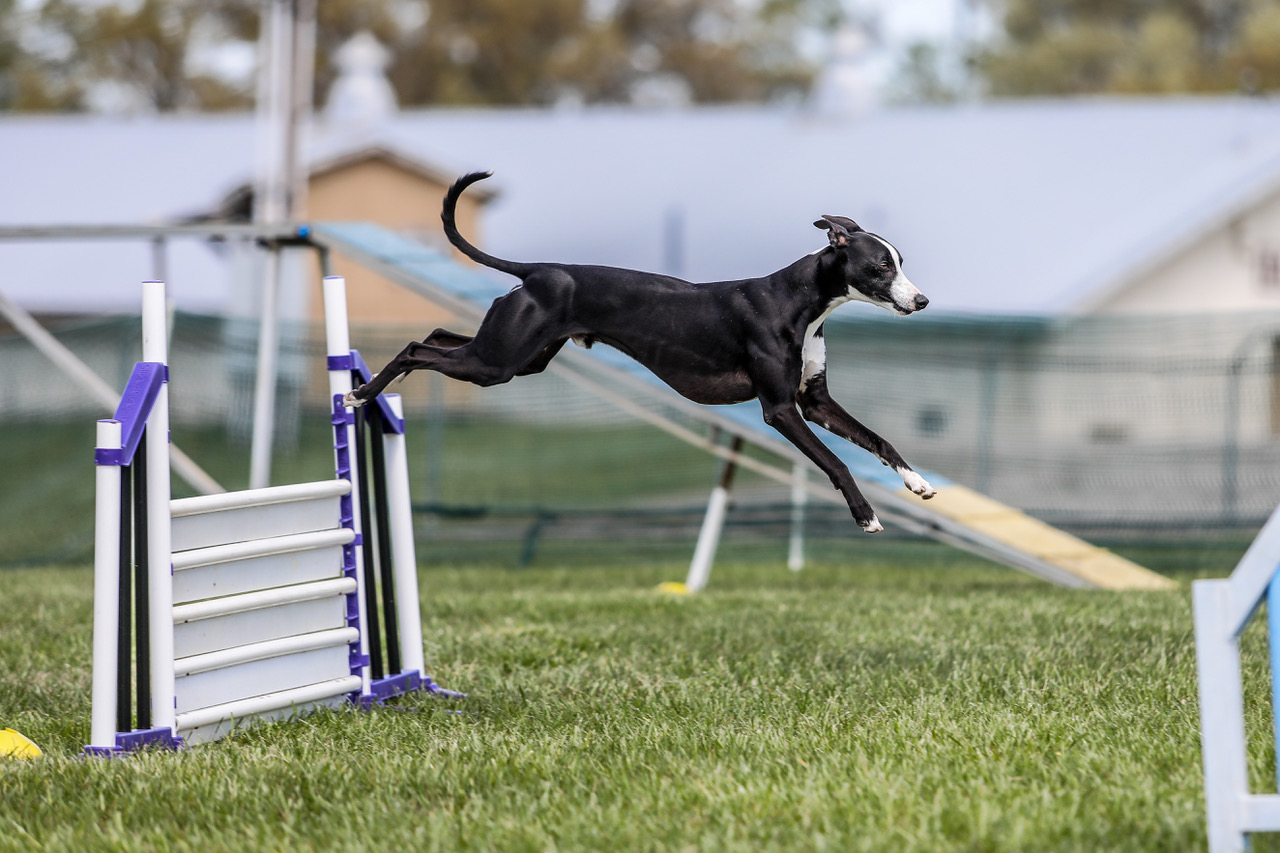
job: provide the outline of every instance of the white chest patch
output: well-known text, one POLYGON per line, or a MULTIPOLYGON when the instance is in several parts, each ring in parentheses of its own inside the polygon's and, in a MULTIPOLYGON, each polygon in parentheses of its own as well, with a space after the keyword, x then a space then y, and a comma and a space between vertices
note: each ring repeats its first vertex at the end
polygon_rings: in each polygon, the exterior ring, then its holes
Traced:
POLYGON ((802 347, 802 373, 799 387, 799 391, 804 391, 813 378, 825 372, 826 368, 826 350, 824 338, 816 333, 833 310, 847 300, 837 300, 818 318, 811 323, 806 329, 802 347))

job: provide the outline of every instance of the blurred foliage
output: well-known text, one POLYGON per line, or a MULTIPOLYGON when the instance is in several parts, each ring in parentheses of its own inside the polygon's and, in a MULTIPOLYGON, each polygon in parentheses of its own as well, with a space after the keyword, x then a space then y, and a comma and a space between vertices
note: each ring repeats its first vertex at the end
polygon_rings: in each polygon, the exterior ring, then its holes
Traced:
MULTIPOLYGON (((815 70, 801 54, 802 34, 836 27, 843 16, 839 0, 769 0, 751 5, 727 0, 323 0, 317 4, 315 95, 320 103, 334 78, 333 55, 346 40, 363 29, 371 32, 392 51, 391 77, 403 105, 454 104, 498 105, 547 104, 567 100, 585 102, 715 102, 771 99, 806 92, 815 70)), ((232 44, 251 52, 258 33, 260 0, 153 0, 102 2, 91 0, 47 0, 39 5, 0 0, 0 110, 144 109, 157 111, 239 109, 252 104, 253 74, 219 75, 208 71, 211 51, 232 44)))
POLYGON ((0 32, 11 33, 17 47, 6 65, 0 41, 0 108, 24 111, 87 109, 98 103, 135 107, 143 106, 161 111, 238 108, 250 104, 250 90, 200 69, 193 57, 202 46, 256 34, 256 12, 252 0, 148 0, 127 4, 80 3, 75 0, 49 0, 29 10, 9 0, 0 0, 0 32))
POLYGON ((993 96, 1216 92, 1241 90, 1249 93, 1280 89, 1280 0, 987 0, 1003 24, 1004 38, 977 51, 973 67, 993 96))

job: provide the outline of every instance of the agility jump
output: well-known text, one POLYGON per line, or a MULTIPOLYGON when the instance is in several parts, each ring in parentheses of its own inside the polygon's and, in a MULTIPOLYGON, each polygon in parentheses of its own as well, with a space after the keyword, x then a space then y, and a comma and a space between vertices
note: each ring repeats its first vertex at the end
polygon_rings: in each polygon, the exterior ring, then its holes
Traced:
POLYGON ((349 344, 344 279, 333 276, 324 279, 328 368, 336 468, 336 479, 170 501, 168 395, 165 284, 157 281, 143 284, 143 361, 136 365, 114 419, 98 421, 91 742, 85 751, 104 756, 146 746, 175 747, 219 738, 247 722, 288 717, 318 707, 355 703, 365 707, 413 690, 459 697, 425 677, 402 409, 397 395, 383 395, 358 418, 340 404, 354 382, 369 381, 368 369, 349 344))
MULTIPOLYGON (((1272 711, 1280 707, 1280 508, 1276 509, 1228 578, 1193 581, 1192 588, 1208 842, 1211 853, 1242 853, 1249 848, 1249 834, 1263 832, 1280 832, 1280 793, 1252 793, 1249 786, 1242 674, 1239 639, 1259 609, 1265 604, 1269 642, 1272 711)), ((1280 748, 1280 718, 1276 718, 1275 741, 1280 748)), ((1280 777, 1280 763, 1275 768, 1280 777)))

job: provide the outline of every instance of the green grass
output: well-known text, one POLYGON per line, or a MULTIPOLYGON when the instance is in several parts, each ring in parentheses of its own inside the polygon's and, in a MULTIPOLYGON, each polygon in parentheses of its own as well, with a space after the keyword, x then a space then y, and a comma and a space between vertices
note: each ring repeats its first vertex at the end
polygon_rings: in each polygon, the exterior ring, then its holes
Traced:
MULTIPOLYGON (((841 561, 830 560, 793 575, 765 557, 718 565, 709 592, 689 599, 662 597, 653 586, 683 576, 682 563, 639 563, 626 570, 554 567, 518 571, 472 566, 421 573, 428 664, 441 683, 472 694, 458 703, 412 698, 408 711, 332 712, 248 731, 214 744, 118 761, 88 761, 77 755, 88 734, 90 572, 82 568, 5 571, 0 639, 0 723, 24 731, 47 751, 43 760, 0 765, 0 850, 550 850, 1133 851, 1201 849, 1205 843, 1189 593, 1100 593, 1062 590, 931 544, 854 541, 841 561)), ((1245 635, 1251 731, 1258 730, 1253 771, 1263 791, 1269 783, 1261 640, 1245 635)))
MULTIPOLYGON (((576 427, 527 425, 500 421, 452 422, 440 429, 435 460, 429 460, 424 425, 412 424, 410 474, 415 499, 455 505, 526 509, 536 507, 623 507, 675 495, 678 501, 705 500, 719 463, 708 455, 650 427, 620 426, 576 427)), ((94 510, 94 419, 87 416, 62 422, 19 422, 7 426, 0 452, 0 469, 21 478, 22 488, 0 489, 0 567, 78 562, 91 560, 94 510)), ((249 450, 220 427, 195 427, 178 424, 173 429, 173 441, 229 490, 247 488, 249 450)), ((277 485, 333 477, 332 431, 323 417, 305 417, 295 447, 276 449, 271 480, 277 485)), ((190 495, 192 490, 176 476, 173 483, 174 497, 190 495)), ((754 475, 745 474, 742 483, 755 483, 754 475)), ((520 533, 517 529, 511 537, 519 548, 520 533)))

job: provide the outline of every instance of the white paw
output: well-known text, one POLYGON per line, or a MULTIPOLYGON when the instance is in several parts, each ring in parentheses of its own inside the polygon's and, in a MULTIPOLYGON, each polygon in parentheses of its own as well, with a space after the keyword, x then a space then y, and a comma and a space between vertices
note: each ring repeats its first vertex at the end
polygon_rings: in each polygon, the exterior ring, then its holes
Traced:
POLYGON ((350 408, 357 408, 363 406, 367 401, 356 397, 354 389, 346 393, 343 398, 343 406, 350 408))
POLYGON ((904 469, 897 469, 897 473, 902 477, 905 485, 910 491, 926 500, 933 497, 937 494, 936 490, 922 477, 916 472, 910 469, 902 468, 904 469))
POLYGON ((873 514, 873 516, 870 523, 863 528, 865 533, 871 534, 881 532, 885 529, 883 526, 873 514))

